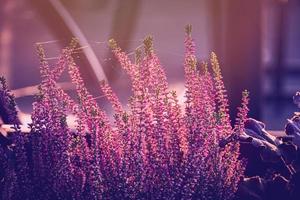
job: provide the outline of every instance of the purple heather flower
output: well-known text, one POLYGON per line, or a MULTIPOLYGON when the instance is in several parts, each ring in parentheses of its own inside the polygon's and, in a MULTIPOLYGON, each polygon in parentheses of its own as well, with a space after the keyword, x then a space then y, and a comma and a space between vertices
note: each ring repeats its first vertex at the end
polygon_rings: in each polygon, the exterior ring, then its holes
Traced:
MULTIPOLYGON (((31 132, 26 135, 18 131, 14 138, 15 146, 13 150, 14 160, 5 152, 0 161, 8 169, 3 173, 6 181, 1 195, 7 199, 16 199, 23 194, 34 199, 232 199, 237 189, 237 185, 244 170, 243 164, 239 159, 239 143, 231 143, 221 148, 218 143, 237 129, 242 131, 247 117, 248 92, 243 93, 242 105, 239 109, 237 124, 234 130, 230 125, 228 110, 228 100, 216 54, 211 53, 211 64, 197 62, 195 46, 191 33, 191 25, 186 27, 184 67, 186 91, 185 110, 181 109, 176 92, 169 89, 166 75, 153 46, 153 38, 149 36, 143 41, 144 53, 138 48, 135 62, 131 61, 114 40, 108 41, 113 53, 131 79, 133 94, 129 101, 129 109, 125 109, 107 82, 100 82, 100 88, 112 105, 114 113, 114 123, 110 122, 108 117, 87 89, 72 55, 78 43, 74 39, 69 46, 63 49, 57 63, 51 67, 45 58, 45 53, 41 45, 37 46, 40 59, 42 81, 39 87, 40 91, 33 106, 31 132), (78 97, 78 103, 56 84, 64 70, 68 71, 71 81, 75 86, 78 97), (71 113, 77 118, 76 130, 71 130, 66 121, 66 116, 71 113)), ((8 98, 2 98, 7 88, 2 85, 0 96, 1 102, 8 102, 8 98)), ((12 108, 11 116, 17 116, 12 108)))

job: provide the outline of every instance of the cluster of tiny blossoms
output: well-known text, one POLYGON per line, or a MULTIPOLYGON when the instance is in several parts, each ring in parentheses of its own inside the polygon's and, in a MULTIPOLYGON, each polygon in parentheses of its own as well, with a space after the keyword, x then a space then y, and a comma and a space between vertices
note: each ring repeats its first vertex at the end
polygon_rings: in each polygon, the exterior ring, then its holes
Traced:
POLYGON ((230 125, 227 96, 216 55, 212 53, 210 63, 199 63, 196 58, 194 41, 191 36, 191 25, 186 27, 184 71, 186 80, 186 97, 184 111, 178 101, 176 91, 169 91, 166 75, 154 50, 152 37, 147 37, 144 41, 144 51, 137 49, 136 60, 132 61, 121 49, 114 40, 110 40, 109 44, 115 57, 131 79, 133 95, 130 99, 128 109, 124 109, 117 97, 108 84, 104 81, 99 84, 99 88, 111 103, 114 111, 114 122, 110 121, 106 113, 101 109, 87 89, 72 56, 77 44, 77 40, 72 40, 71 44, 63 50, 56 65, 50 66, 46 60, 44 51, 41 45, 37 47, 41 65, 42 82, 39 87, 40 91, 33 106, 31 130, 29 134, 22 133, 16 128, 13 139, 14 147, 1 148, 1 162, 5 165, 1 193, 1 199, 77 199, 219 199, 233 199, 244 170, 243 163, 239 158, 239 143, 231 143, 224 147, 219 147, 220 140, 243 131, 248 109, 248 92, 243 93, 242 105, 239 109, 237 124, 234 129, 230 125), (60 76, 66 69, 78 95, 78 100, 73 100, 57 83, 60 76), (76 130, 69 128, 66 119, 68 113, 77 116, 76 130))

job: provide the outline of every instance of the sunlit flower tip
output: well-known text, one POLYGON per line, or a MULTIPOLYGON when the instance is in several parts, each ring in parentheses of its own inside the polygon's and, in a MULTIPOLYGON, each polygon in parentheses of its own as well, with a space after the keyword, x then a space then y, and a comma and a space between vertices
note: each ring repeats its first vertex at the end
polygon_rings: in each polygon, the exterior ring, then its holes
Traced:
POLYGON ((185 31, 188 37, 189 36, 190 38, 192 31, 192 26, 193 25, 189 24, 185 26, 185 31))
POLYGON ((147 36, 146 37, 143 42, 145 51, 146 56, 147 55, 151 55, 153 52, 154 51, 153 46, 153 36, 149 35, 147 36))
POLYGON ((71 40, 70 44, 69 45, 70 50, 71 49, 75 49, 76 47, 79 43, 79 39, 75 37, 74 36, 71 40))
POLYGON ((107 84, 106 81, 107 80, 100 80, 99 82, 100 86, 105 86, 107 84))
POLYGON ((217 63, 218 65, 217 55, 213 52, 211 52, 210 57, 210 61, 213 66, 214 68, 217 63))
POLYGON ((37 42, 36 47, 37 54, 41 62, 45 60, 46 56, 45 55, 45 51, 42 45, 43 44, 38 43, 37 42))
POLYGON ((108 44, 111 49, 114 50, 117 48, 118 48, 118 46, 117 42, 113 39, 109 39, 108 44))
POLYGON ((242 93, 243 98, 248 99, 248 98, 250 94, 251 93, 247 90, 244 90, 242 93))
POLYGON ((244 124, 247 119, 247 117, 249 110, 248 106, 249 102, 249 92, 246 90, 245 89, 242 93, 242 101, 241 105, 238 109, 237 119, 235 127, 235 129, 238 129, 239 131, 243 131, 244 127, 244 124))

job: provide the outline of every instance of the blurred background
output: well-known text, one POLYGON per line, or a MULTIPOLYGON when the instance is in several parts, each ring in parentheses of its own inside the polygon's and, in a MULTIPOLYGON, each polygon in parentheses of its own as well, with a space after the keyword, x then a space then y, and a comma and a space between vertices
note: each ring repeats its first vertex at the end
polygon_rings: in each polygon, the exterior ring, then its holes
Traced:
MULTIPOLYGON (((62 48, 68 44, 72 37, 78 37, 82 48, 74 55, 90 91, 97 97, 101 97, 98 87, 98 81, 105 79, 110 83, 125 105, 130 95, 130 82, 127 76, 114 59, 107 45, 108 39, 114 38, 130 57, 134 58, 134 50, 138 47, 145 36, 151 34, 154 38, 155 49, 166 71, 171 88, 176 89, 183 102, 184 94, 184 74, 183 70, 184 48, 184 25, 193 24, 193 36, 197 44, 197 55, 199 59, 209 60, 210 51, 215 51, 219 57, 225 81, 229 94, 232 119, 240 102, 242 89, 248 89, 251 95, 250 116, 266 122, 268 129, 283 129, 286 119, 292 115, 297 109, 291 98, 300 87, 300 0, 292 0, 171 0, 52 0, 0 0, 0 74, 7 78, 10 88, 14 90, 20 110, 25 113, 30 113, 36 86, 40 82, 39 73, 39 63, 36 55, 35 44, 40 43, 44 45, 49 63, 55 64, 62 48)), ((74 88, 69 82, 68 75, 64 74, 60 80, 61 85, 70 93, 74 92, 74 88)), ((110 113, 110 109, 102 98, 98 98, 100 104, 110 113)))

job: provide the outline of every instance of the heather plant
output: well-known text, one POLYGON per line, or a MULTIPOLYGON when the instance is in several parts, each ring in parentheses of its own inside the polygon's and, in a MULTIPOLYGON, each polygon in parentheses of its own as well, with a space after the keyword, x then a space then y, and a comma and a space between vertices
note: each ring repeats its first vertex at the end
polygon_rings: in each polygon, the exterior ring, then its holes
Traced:
MULTIPOLYGON (((183 108, 179 103, 176 91, 170 91, 166 75, 153 46, 153 40, 151 36, 146 37, 143 43, 144 50, 137 48, 135 61, 131 60, 121 49, 113 39, 108 41, 114 55, 131 80, 132 86, 132 95, 126 110, 107 82, 103 81, 99 84, 99 88, 111 104, 114 112, 114 118, 112 122, 87 89, 72 55, 77 46, 77 41, 73 39, 69 46, 63 49, 57 63, 52 66, 48 63, 42 46, 37 44, 42 82, 39 87, 40 91, 33 105, 31 133, 22 133, 18 128, 19 121, 13 120, 8 123, 15 124, 15 132, 11 134, 13 147, 1 145, 1 164, 4 170, 2 181, 1 199, 12 199, 221 199, 233 199, 244 170, 244 162, 239 159, 239 142, 232 142, 224 146, 219 145, 222 139, 244 131, 244 124, 247 117, 248 92, 243 93, 236 126, 231 128, 228 111, 228 101, 217 57, 212 52, 210 63, 197 61, 195 45, 191 35, 191 26, 186 26, 184 70, 186 81, 185 103, 183 108), (78 99, 74 100, 56 83, 64 70, 68 71, 71 81, 75 86, 78 99), (76 129, 71 129, 65 120, 70 113, 76 116, 76 129)), ((8 90, 1 84, 1 100, 4 105, 12 105, 8 90)), ((9 116, 15 116, 15 110, 11 109, 9 116)))

